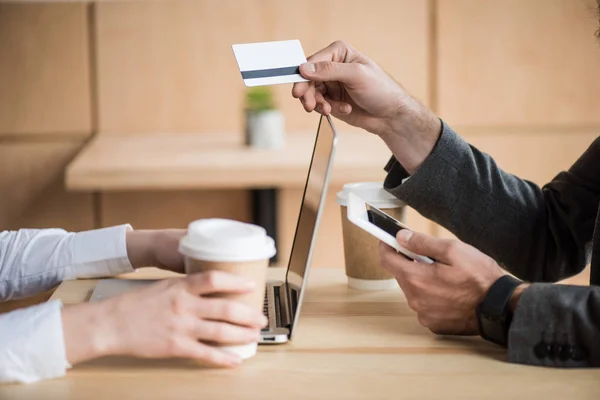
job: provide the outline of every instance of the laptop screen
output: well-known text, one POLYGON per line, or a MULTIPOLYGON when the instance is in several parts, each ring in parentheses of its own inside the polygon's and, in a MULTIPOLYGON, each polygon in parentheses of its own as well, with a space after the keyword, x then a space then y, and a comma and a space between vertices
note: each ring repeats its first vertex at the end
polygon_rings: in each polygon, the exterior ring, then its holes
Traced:
POLYGON ((330 118, 322 116, 319 123, 312 157, 309 168, 293 245, 291 252, 286 279, 293 320, 291 328, 295 325, 307 276, 307 271, 310 264, 321 214, 323 210, 336 141, 336 134, 330 118))

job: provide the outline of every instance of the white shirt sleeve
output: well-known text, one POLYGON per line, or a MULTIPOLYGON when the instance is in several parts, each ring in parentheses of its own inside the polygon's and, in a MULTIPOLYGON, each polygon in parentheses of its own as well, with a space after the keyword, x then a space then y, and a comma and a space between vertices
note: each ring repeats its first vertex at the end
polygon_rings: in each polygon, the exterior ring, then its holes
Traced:
MULTIPOLYGON (((21 230, 14 232, 0 232, 0 299, 24 297, 47 290, 68 279, 108 276, 133 271, 131 264, 127 256, 126 241, 126 233, 130 226, 124 225, 79 233, 70 233, 58 229, 36 230, 21 230)), ((61 301, 50 302, 0 315, 0 382, 15 381, 25 383, 63 376, 70 367, 66 357, 61 315, 61 301)))
POLYGON ((0 315, 0 377, 0 383, 9 382, 32 383, 40 380, 64 376, 70 366, 66 358, 61 312, 61 301, 51 301, 49 302, 0 315))
POLYGON ((126 233, 131 225, 123 225, 78 233, 70 233, 60 229, 46 229, 40 230, 24 229, 17 231, 0 231, 0 301, 26 297, 51 289, 64 280, 107 276, 134 271, 127 256, 126 241, 126 233))

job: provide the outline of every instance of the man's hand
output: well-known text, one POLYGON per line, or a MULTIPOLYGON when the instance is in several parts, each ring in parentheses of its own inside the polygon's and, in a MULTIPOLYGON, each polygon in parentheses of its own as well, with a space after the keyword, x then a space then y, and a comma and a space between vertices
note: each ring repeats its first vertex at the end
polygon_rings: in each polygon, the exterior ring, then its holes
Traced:
POLYGON ((128 231, 126 236, 128 257, 133 267, 136 268, 152 266, 181 273, 184 271, 184 264, 182 255, 178 252, 179 243, 180 239, 186 234, 186 230, 180 229, 168 229, 164 230, 136 230, 128 231))
POLYGON ((256 289, 255 283, 239 276, 216 271, 206 273, 189 275, 184 278, 165 280, 144 288, 126 293, 98 303, 89 303, 65 307, 62 312, 63 328, 67 360, 72 364, 107 355, 127 355, 146 358, 157 358, 180 357, 199 360, 213 365, 229 367, 237 365, 241 362, 240 357, 201 342, 228 344, 244 344, 258 341, 261 329, 268 322, 263 315, 244 304, 233 300, 208 297, 215 293, 246 293, 256 289))
POLYGON ((391 124, 409 101, 409 97, 398 84, 373 62, 358 52, 346 43, 337 41, 308 58, 308 63, 300 66, 301 74, 312 82, 295 83, 292 92, 293 96, 300 99, 306 111, 316 110, 324 114, 331 114, 355 126, 361 127, 373 133, 379 134, 391 130, 391 124))
POLYGON ((438 260, 433 264, 425 264, 411 261, 388 246, 382 243, 380 247, 382 266, 395 276, 406 296, 410 307, 417 312, 419 322, 436 334, 455 334, 468 335, 479 334, 475 311, 484 298, 491 285, 505 273, 494 260, 471 246, 457 240, 441 239, 425 234, 402 230, 398 234, 397 241, 409 251, 438 260))
POLYGON ((441 132, 441 122, 434 114, 410 95, 375 63, 344 42, 338 41, 309 57, 306 64, 300 66, 300 73, 311 82, 295 83, 291 94, 299 99, 307 112, 316 111, 326 115, 330 114, 354 126, 360 127, 378 135, 383 139, 409 173, 414 172, 432 150, 441 132))

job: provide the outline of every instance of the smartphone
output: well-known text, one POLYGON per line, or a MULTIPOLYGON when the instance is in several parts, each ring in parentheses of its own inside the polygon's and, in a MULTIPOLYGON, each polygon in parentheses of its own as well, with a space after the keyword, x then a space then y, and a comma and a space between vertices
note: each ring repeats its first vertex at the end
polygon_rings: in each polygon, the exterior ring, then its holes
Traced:
POLYGON ((348 209, 347 215, 349 221, 395 249, 398 252, 410 259, 419 262, 430 264, 435 263, 434 259, 424 256, 416 254, 406 249, 399 244, 396 239, 397 233, 403 229, 411 229, 399 221, 376 207, 366 202, 357 195, 350 193, 348 197, 348 201, 347 205, 348 209))

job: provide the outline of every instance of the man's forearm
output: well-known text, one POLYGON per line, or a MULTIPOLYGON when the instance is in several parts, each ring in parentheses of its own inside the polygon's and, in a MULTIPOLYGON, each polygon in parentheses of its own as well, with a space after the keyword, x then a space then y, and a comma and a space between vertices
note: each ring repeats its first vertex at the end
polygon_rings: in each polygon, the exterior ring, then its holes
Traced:
POLYGON ((385 188, 424 216, 447 228, 459 238, 494 258, 497 262, 520 278, 529 281, 556 281, 581 271, 589 261, 586 250, 593 225, 589 223, 593 207, 586 202, 583 208, 577 206, 578 200, 588 193, 584 184, 579 187, 569 181, 556 182, 556 190, 544 190, 533 183, 519 178, 502 170, 491 157, 470 145, 453 131, 448 125, 444 124, 442 133, 430 154, 406 183, 402 183, 406 173, 395 160, 387 168, 389 173, 385 181, 385 188), (567 214, 571 210, 581 210, 572 212, 573 216, 567 214))
POLYGON ((398 111, 398 115, 396 119, 391 120, 389 129, 384 132, 378 134, 390 149, 398 161, 406 170, 410 174, 415 173, 432 151, 441 133, 442 125, 438 117, 431 111, 414 100, 410 110, 403 109, 398 111))

